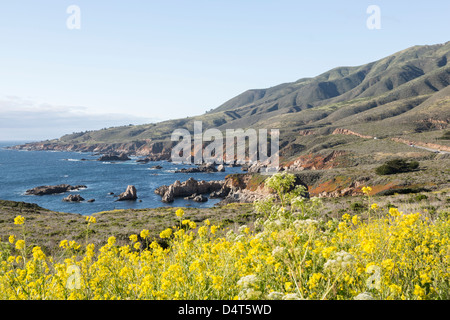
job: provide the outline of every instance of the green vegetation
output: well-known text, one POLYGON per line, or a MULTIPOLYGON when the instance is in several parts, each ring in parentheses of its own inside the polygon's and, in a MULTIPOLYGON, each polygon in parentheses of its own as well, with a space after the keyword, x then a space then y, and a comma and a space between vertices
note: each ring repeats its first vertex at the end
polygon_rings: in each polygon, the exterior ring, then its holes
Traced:
POLYGON ((387 161, 386 163, 376 169, 376 173, 380 175, 387 175, 401 173, 409 172, 415 170, 419 167, 419 162, 415 161, 412 161, 408 162, 407 160, 403 159, 395 159, 393 160, 387 161))

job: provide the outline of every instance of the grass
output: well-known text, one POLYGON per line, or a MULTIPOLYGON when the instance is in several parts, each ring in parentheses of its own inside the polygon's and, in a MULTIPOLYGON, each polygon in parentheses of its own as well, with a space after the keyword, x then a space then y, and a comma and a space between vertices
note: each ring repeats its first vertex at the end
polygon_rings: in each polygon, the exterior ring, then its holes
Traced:
MULTIPOLYGON (((86 217, 81 215, 55 212, 40 208, 33 204, 26 204, 27 209, 20 209, 20 204, 12 201, 0 201, 0 216, 2 221, 0 225, 0 239, 5 239, 15 230, 11 224, 15 216, 22 215, 30 222, 27 232, 27 239, 31 245, 40 245, 44 252, 51 254, 57 248, 60 241, 64 239, 78 241, 85 238, 86 217)), ((130 235, 145 228, 150 230, 150 237, 157 237, 161 230, 173 226, 176 222, 174 215, 176 208, 164 208, 158 208, 131 210, 117 210, 100 212, 93 215, 97 220, 95 234, 90 235, 92 242, 98 245, 106 243, 107 238, 113 233, 116 237, 119 244, 125 243, 130 235)), ((247 221, 252 204, 231 204, 218 210, 214 209, 205 209, 185 208, 186 216, 195 221, 200 221, 208 219, 221 226, 233 226, 239 221, 247 221)))

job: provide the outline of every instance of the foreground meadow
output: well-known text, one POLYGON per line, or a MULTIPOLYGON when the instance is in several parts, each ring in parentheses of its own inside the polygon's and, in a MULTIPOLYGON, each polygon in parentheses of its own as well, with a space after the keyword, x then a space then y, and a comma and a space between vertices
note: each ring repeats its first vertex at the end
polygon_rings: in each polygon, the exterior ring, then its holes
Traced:
MULTIPOLYGON (((293 188, 294 176, 287 174, 277 174, 268 179, 266 184, 277 192, 277 196, 254 203, 254 208, 259 217, 251 228, 243 224, 237 231, 223 229, 207 220, 195 222, 186 218, 183 209, 176 210, 176 225, 160 232, 159 239, 152 239, 150 230, 143 229, 140 233, 131 235, 128 244, 120 245, 112 234, 105 245, 98 247, 89 240, 89 230, 96 230, 96 216, 86 217, 86 238, 79 242, 62 240, 58 250, 47 256, 40 247, 27 244, 26 234, 27 220, 20 215, 13 219, 17 233, 0 242, 0 299, 246 299, 346 299, 449 299, 450 221, 447 214, 432 218, 429 214, 416 212, 404 213, 393 207, 384 211, 367 196, 368 210, 357 214, 345 214, 339 219, 324 219, 318 214, 321 201, 303 197, 304 190, 300 187, 293 188)), ((371 191, 368 187, 363 189, 368 196, 371 191)))

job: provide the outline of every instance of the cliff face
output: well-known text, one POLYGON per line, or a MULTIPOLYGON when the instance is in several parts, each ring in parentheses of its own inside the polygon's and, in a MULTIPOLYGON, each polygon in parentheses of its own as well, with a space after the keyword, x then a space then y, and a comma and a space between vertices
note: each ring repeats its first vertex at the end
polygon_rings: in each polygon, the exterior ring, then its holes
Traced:
POLYGON ((333 151, 327 155, 314 154, 310 154, 298 157, 294 162, 288 163, 285 167, 286 170, 294 171, 311 170, 315 170, 330 169, 335 167, 339 165, 339 160, 348 153, 344 151, 333 151))
POLYGON ((334 130, 332 134, 338 134, 349 135, 353 135, 357 136, 361 138, 367 139, 371 139, 373 138, 372 136, 364 135, 358 133, 347 129, 338 128, 334 130))

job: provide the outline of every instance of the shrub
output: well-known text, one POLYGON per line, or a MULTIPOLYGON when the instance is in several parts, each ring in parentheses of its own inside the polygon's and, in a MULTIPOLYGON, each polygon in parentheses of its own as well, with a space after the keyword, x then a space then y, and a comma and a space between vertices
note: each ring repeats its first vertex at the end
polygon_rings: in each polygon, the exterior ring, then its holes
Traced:
POLYGON ((350 205, 351 210, 355 212, 360 212, 365 210, 366 208, 367 210, 367 206, 365 205, 361 202, 355 202, 350 205))
POLYGON ((417 202, 421 202, 420 201, 428 199, 428 196, 421 194, 420 194, 416 196, 415 199, 417 202))
POLYGON ((387 196, 397 194, 408 194, 424 192, 429 192, 430 190, 425 188, 419 187, 415 188, 406 188, 390 189, 382 191, 376 194, 379 196, 387 196))
POLYGON ((419 162, 415 161, 412 161, 408 162, 407 160, 403 159, 395 159, 393 160, 387 161, 386 163, 376 169, 376 173, 379 175, 387 175, 400 173, 409 172, 415 170, 419 167, 419 162))

